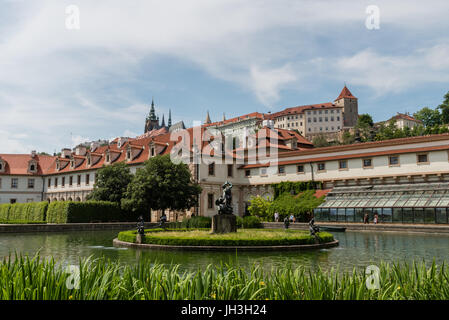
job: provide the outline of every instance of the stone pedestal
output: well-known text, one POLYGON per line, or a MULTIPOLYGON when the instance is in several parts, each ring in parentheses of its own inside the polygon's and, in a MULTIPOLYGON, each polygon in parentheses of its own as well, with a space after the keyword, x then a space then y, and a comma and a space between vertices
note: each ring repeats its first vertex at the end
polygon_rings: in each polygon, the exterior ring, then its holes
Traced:
POLYGON ((142 235, 138 233, 137 232, 136 239, 136 243, 138 244, 142 244, 143 242, 144 235, 142 235))
POLYGON ((233 214, 217 214, 212 217, 212 233, 224 233, 237 232, 237 225, 236 216, 233 214))

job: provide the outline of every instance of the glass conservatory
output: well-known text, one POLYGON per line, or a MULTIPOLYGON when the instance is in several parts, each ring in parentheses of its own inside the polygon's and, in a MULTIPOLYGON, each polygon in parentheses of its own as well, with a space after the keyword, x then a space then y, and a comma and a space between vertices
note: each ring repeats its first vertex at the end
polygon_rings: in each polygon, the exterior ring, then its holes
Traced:
POLYGON ((375 214, 377 213, 379 222, 392 223, 440 224, 448 224, 449 196, 449 183, 426 183, 424 184, 411 184, 389 185, 346 187, 337 187, 327 194, 325 202, 314 210, 315 221, 362 222, 364 216, 367 212, 371 223, 375 214))

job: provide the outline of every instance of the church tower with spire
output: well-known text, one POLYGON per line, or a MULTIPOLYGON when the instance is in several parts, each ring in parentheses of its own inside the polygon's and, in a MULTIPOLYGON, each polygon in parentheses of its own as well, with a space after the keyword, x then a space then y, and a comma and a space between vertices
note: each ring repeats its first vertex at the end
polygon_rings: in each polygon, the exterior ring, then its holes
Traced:
POLYGON ((205 124, 210 124, 211 123, 210 114, 209 116, 209 111, 207 111, 207 114, 206 119, 204 123, 205 124))
POLYGON ((145 129, 144 133, 146 133, 152 130, 161 128, 160 127, 159 122, 159 117, 156 116, 155 111, 154 103, 154 99, 152 99, 152 101, 149 115, 147 116, 145 125, 145 129))

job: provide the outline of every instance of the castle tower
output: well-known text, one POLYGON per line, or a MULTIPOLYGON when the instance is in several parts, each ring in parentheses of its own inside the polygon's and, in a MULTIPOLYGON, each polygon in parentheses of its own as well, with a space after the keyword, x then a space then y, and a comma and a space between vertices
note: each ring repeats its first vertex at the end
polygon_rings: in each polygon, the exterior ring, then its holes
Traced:
POLYGON ((164 115, 163 113, 162 118, 161 127, 165 127, 165 122, 164 115))
POLYGON ((172 125, 171 114, 171 109, 169 109, 169 114, 168 123, 168 127, 169 129, 172 125))
POLYGON ((343 127, 353 127, 357 124, 358 118, 358 100, 349 90, 345 85, 337 99, 333 102, 338 106, 343 107, 343 127))

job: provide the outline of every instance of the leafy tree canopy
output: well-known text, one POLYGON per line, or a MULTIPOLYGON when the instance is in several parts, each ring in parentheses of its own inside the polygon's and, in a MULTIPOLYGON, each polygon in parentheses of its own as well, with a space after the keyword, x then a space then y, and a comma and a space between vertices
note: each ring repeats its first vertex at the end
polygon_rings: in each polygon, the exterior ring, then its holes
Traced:
POLYGON ((145 162, 145 166, 137 171, 127 189, 125 197, 122 201, 122 207, 128 210, 144 212, 150 209, 157 210, 163 210, 167 209, 174 210, 184 210, 189 209, 197 205, 197 197, 201 190, 199 184, 193 182, 190 171, 187 165, 183 163, 175 164, 171 161, 168 154, 163 156, 156 156, 145 162))
POLYGON ((422 121, 424 126, 427 127, 432 127, 436 125, 440 125, 442 123, 441 120, 441 115, 438 109, 433 110, 427 107, 425 107, 420 110, 415 113, 414 112, 414 117, 417 119, 422 121))
POLYGON ((130 171, 128 166, 124 162, 120 162, 109 166, 104 166, 98 170, 97 174, 97 181, 94 186, 92 193, 88 197, 89 200, 107 201, 115 202, 120 204, 122 198, 123 198, 128 186, 132 179, 132 175, 130 171))

